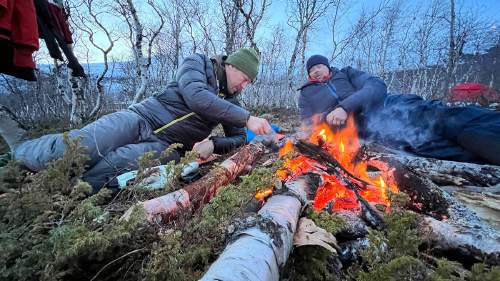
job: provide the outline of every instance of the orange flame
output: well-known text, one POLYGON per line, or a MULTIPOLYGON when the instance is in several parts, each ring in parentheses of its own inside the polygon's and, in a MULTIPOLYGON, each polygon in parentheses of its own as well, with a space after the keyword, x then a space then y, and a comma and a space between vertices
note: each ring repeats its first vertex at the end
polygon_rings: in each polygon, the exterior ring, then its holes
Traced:
MULTIPOLYGON (((396 186, 388 185, 381 176, 377 179, 370 176, 367 172, 367 164, 363 162, 359 162, 354 161, 359 148, 359 140, 357 134, 357 129, 353 117, 349 116, 345 127, 341 129, 333 131, 328 124, 322 123, 315 126, 309 136, 309 142, 319 145, 324 149, 342 165, 342 167, 358 178, 368 183, 368 187, 358 193, 369 202, 374 203, 382 204, 386 206, 390 205, 386 192, 389 188, 393 193, 398 191, 396 186)), ((330 202, 333 210, 348 209, 355 209, 359 208, 359 204, 353 191, 352 191, 339 181, 335 176, 329 175, 322 175, 324 184, 319 188, 315 198, 313 206, 317 210, 322 209, 330 202)), ((297 176, 317 168, 319 164, 315 161, 303 155, 299 155, 291 159, 287 159, 281 169, 277 171, 277 176, 282 180, 286 180, 297 176)), ((280 151, 279 155, 282 156, 289 152, 294 150, 293 142, 287 142, 280 151)))

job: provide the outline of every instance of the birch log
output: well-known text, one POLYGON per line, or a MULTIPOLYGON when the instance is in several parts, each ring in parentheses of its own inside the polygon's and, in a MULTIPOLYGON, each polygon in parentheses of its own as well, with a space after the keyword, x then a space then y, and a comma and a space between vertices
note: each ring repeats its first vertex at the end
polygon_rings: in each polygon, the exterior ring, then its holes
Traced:
MULTIPOLYGON (((220 166, 216 167, 207 174, 195 182, 192 183, 183 188, 160 197, 155 198, 139 203, 146 210, 147 219, 151 222, 166 222, 175 218, 178 211, 190 207, 194 209, 198 209, 206 203, 224 186, 232 182, 241 174, 248 171, 256 160, 264 153, 265 147, 262 143, 252 143, 243 147, 235 154, 221 163, 220 166)), ((123 215, 122 219, 128 219, 132 211, 133 206, 123 215)))
POLYGON ((257 218, 245 220, 246 225, 234 232, 232 241, 200 280, 220 280, 229 281, 233 280, 262 281, 279 280, 279 274, 286 262, 293 247, 293 240, 302 206, 306 201, 306 193, 317 188, 318 184, 304 177, 284 184, 291 192, 273 196, 267 201, 259 212, 257 218))

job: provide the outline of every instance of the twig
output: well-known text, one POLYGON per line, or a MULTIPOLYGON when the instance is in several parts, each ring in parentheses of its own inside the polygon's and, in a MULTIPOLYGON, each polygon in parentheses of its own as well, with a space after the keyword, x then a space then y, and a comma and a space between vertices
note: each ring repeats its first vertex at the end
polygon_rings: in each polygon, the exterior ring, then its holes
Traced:
POLYGON ((299 141, 296 145, 299 150, 303 153, 311 157, 327 164, 328 164, 329 168, 336 170, 337 174, 341 174, 343 179, 348 181, 357 183, 356 189, 361 188, 359 189, 364 189, 371 185, 363 180, 358 178, 345 169, 337 160, 325 152, 319 147, 309 143, 303 141, 299 141))
POLYGON ((142 249, 137 249, 127 253, 119 257, 108 263, 98 271, 90 281, 92 281, 96 279, 100 273, 106 269, 109 266, 119 260, 125 257, 130 255, 141 251, 145 251, 147 249, 143 248, 140 248, 142 249))

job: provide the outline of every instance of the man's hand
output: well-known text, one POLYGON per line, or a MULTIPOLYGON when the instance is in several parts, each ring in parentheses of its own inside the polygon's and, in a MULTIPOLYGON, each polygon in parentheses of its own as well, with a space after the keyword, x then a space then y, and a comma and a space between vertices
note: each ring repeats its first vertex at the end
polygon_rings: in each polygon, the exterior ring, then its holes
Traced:
POLYGON ((214 145, 213 141, 207 138, 208 139, 205 139, 200 142, 195 143, 192 150, 197 152, 198 153, 200 158, 203 160, 207 159, 213 153, 214 149, 214 145))
POLYGON ((270 133, 273 131, 268 121, 265 119, 253 116, 250 116, 246 124, 246 127, 250 130, 259 135, 262 135, 270 133))
POLYGON ((327 115, 326 119, 327 123, 331 125, 332 126, 338 126, 343 125, 346 121, 347 117, 347 113, 343 108, 339 107, 338 107, 332 111, 327 115))

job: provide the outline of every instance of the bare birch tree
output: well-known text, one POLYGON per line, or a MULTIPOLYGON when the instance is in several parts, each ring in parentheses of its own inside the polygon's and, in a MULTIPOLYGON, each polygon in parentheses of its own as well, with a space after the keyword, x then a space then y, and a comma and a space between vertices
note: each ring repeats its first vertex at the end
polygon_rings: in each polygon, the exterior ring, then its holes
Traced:
POLYGON ((224 49, 225 53, 229 54, 233 52, 243 44, 241 36, 243 24, 240 12, 235 0, 218 0, 219 7, 223 21, 223 28, 224 32, 225 44, 224 49))
POLYGON ((141 22, 138 12, 132 0, 117 0, 120 14, 125 20, 129 29, 129 39, 131 43, 134 56, 136 77, 139 81, 136 84, 134 96, 131 103, 133 104, 138 102, 143 96, 149 81, 149 69, 152 59, 152 47, 163 27, 165 22, 162 14, 161 14, 154 1, 148 0, 147 4, 159 22, 158 26, 154 28, 148 29, 144 22, 141 22), (146 55, 143 51, 145 42, 147 44, 146 49, 146 55))
POLYGON ((250 42, 250 46, 255 49, 259 54, 260 52, 255 41, 255 35, 257 28, 263 17, 266 11, 269 7, 271 3, 267 0, 263 0, 259 1, 255 0, 233 0, 238 8, 244 19, 245 26, 246 32, 246 39, 250 42))
POLYGON ((110 29, 104 22, 104 18, 112 13, 109 12, 110 6, 106 4, 96 3, 96 0, 81 0, 73 10, 71 19, 75 27, 85 33, 88 41, 94 48, 101 52, 103 63, 103 68, 96 81, 97 98, 94 106, 91 111, 86 117, 90 119, 96 118, 101 109, 105 93, 104 83, 104 79, 109 69, 109 55, 114 46, 114 45, 118 38, 114 38, 110 29), (96 39, 97 32, 101 32, 104 34, 105 42, 103 43, 96 39))
POLYGON ((184 15, 186 19, 186 23, 189 31, 189 37, 192 43, 192 51, 193 53, 197 52, 199 47, 203 53, 210 54, 214 54, 218 52, 219 48, 214 30, 216 30, 215 24, 213 19, 211 16, 213 11, 212 10, 216 6, 211 6, 201 0, 186 0, 182 6, 184 15))
POLYGON ((298 56, 304 57, 304 54, 307 47, 308 38, 307 37, 308 31, 310 30, 320 17, 324 16, 327 10, 332 3, 330 0, 298 0, 291 3, 291 9, 287 24, 296 31, 293 50, 290 59, 287 73, 290 80, 290 87, 291 85, 293 71, 296 65, 296 61, 298 56))

